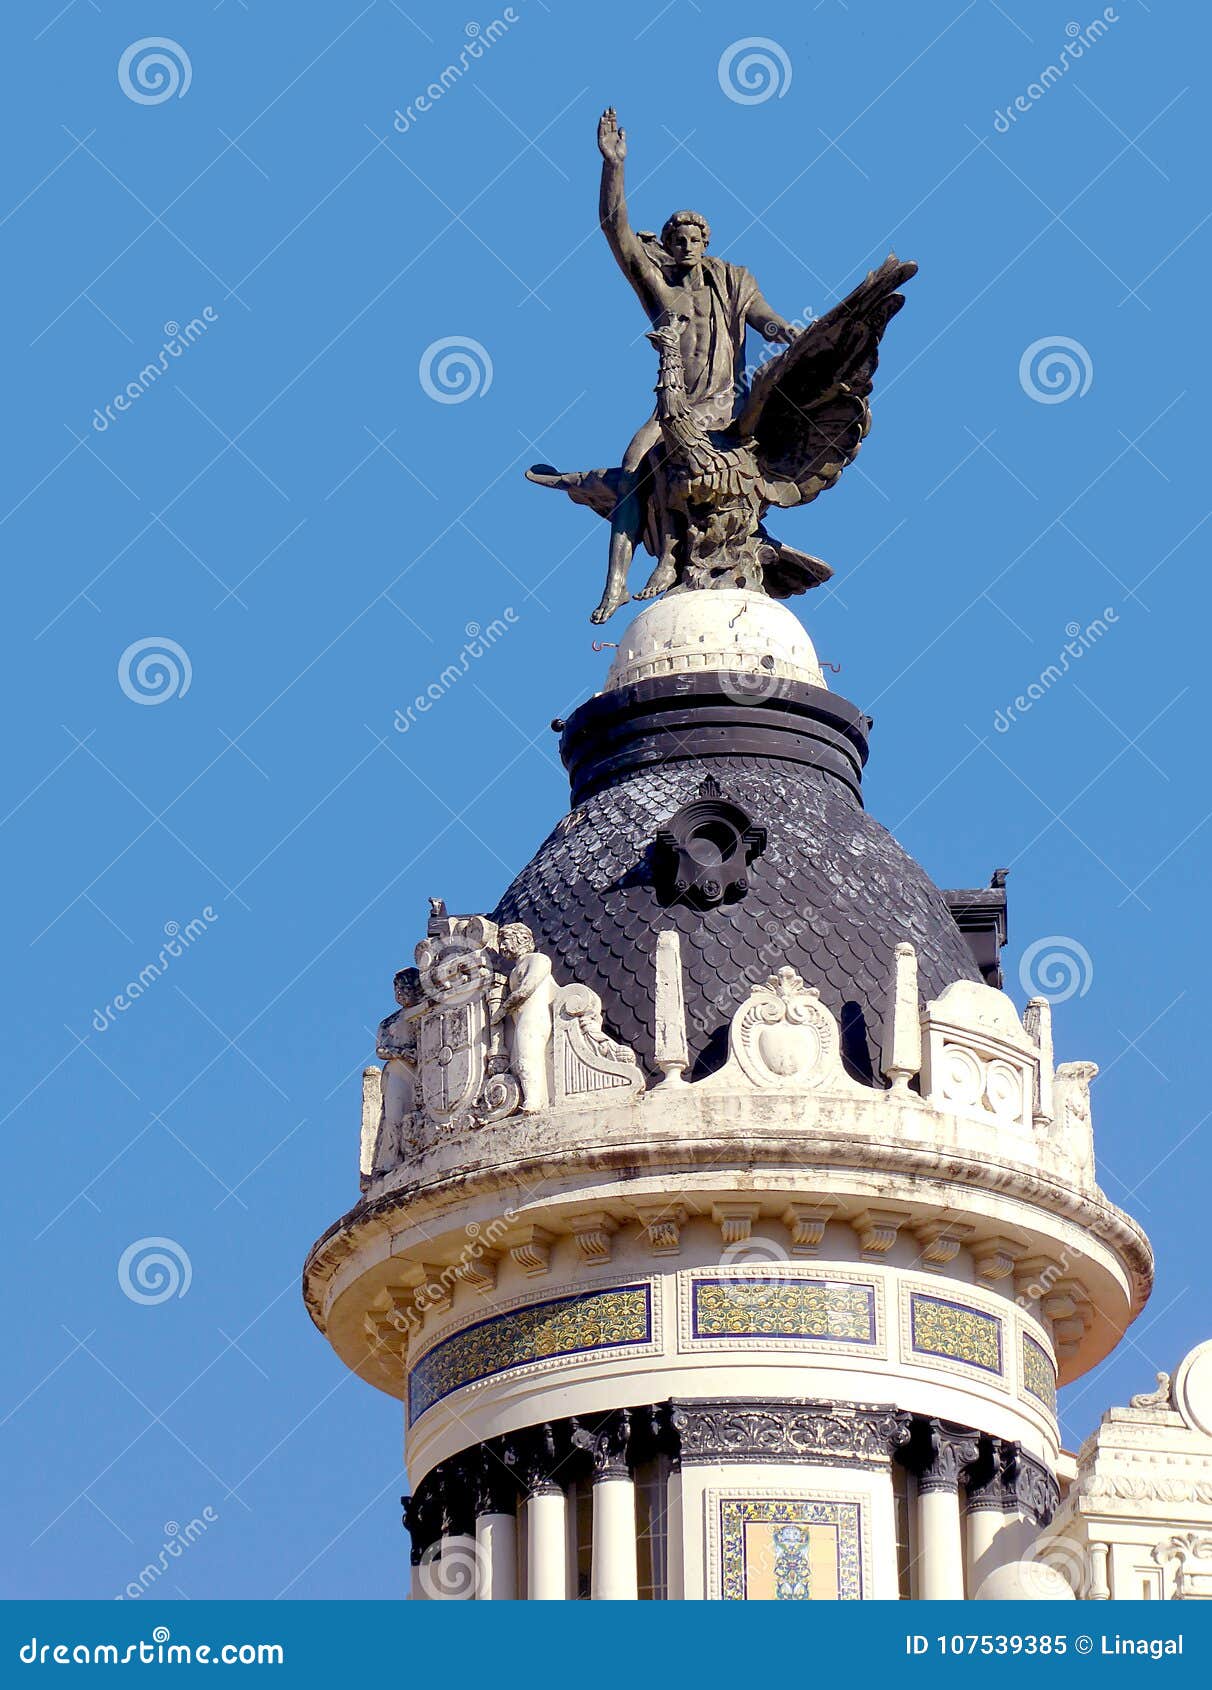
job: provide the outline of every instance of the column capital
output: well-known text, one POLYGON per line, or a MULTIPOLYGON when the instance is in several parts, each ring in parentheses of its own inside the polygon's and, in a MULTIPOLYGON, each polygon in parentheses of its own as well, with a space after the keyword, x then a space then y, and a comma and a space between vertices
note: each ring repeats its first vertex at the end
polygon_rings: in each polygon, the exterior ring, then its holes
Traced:
POLYGON ((432 1475, 428 1475, 412 1494, 401 1498, 403 1509, 402 1521, 411 1538, 410 1560, 413 1566, 419 1567, 426 1552, 441 1536, 442 1522, 436 1487, 430 1483, 432 1475))
POLYGON ((511 1436, 510 1443, 515 1451, 515 1460, 524 1494, 528 1498, 538 1495, 562 1494, 563 1487, 556 1475, 561 1459, 556 1440, 556 1424, 546 1422, 511 1436))
POLYGON ((593 1482, 630 1477, 628 1458, 632 1418, 630 1410, 622 1409, 610 1413, 593 1423, 587 1424, 575 1418, 570 1421, 572 1448, 587 1453, 593 1466, 593 1482))
POLYGON ((514 1515, 522 1486, 518 1469, 518 1453, 511 1439, 497 1438, 480 1445, 475 1471, 474 1512, 476 1517, 489 1514, 514 1515))
POLYGON ((441 1519, 441 1536, 474 1537, 476 1485, 479 1456, 478 1448, 462 1453, 438 1465, 431 1476, 436 1485, 441 1519))
POLYGON ((917 1473, 919 1494, 934 1491, 957 1491, 968 1471, 978 1460, 980 1453, 980 1438, 978 1433, 935 1419, 926 1420, 922 1451, 925 1458, 917 1473))
POLYGON ((981 1511, 1001 1513, 1006 1511, 1006 1489, 1000 1444, 989 1436, 980 1435, 978 1456, 965 1473, 965 1509, 970 1513, 981 1511))
POLYGON ((1054 1476, 1044 1464, 1025 1452, 1017 1442, 1007 1442, 1002 1445, 1003 1456, 1002 1465, 1006 1509, 1027 1515, 1042 1527, 1050 1523, 1059 1501, 1059 1487, 1054 1476))

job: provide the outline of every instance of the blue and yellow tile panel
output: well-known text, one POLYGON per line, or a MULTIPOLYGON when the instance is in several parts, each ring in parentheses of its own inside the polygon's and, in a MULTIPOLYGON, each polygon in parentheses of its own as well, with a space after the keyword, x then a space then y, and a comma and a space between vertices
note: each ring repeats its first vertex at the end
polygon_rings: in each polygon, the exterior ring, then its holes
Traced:
POLYGON ((838 1600, 862 1598, 861 1506, 855 1502, 780 1498, 723 1498, 720 1503, 720 1559, 721 1595, 724 1600, 838 1600))
POLYGON ((725 1276, 695 1279, 692 1286, 691 1333, 693 1339, 763 1338, 821 1340, 874 1347, 877 1341, 876 1293, 871 1285, 771 1275, 762 1277, 725 1276))
POLYGON ((1022 1337, 1022 1382, 1025 1392, 1043 1403, 1055 1415, 1057 1402, 1056 1372, 1051 1359, 1043 1347, 1025 1332, 1022 1337))
POLYGON ((408 1413, 410 1425, 442 1398, 470 1384, 515 1367, 561 1357, 648 1343, 653 1337, 651 1286, 645 1283, 603 1289, 524 1306, 484 1320, 456 1332, 430 1349, 410 1372, 408 1387, 408 1413))
POLYGON ((939 1357, 999 1376, 1003 1374, 1002 1321, 996 1317, 972 1306, 913 1291, 910 1295, 910 1337, 912 1349, 916 1354, 939 1357))

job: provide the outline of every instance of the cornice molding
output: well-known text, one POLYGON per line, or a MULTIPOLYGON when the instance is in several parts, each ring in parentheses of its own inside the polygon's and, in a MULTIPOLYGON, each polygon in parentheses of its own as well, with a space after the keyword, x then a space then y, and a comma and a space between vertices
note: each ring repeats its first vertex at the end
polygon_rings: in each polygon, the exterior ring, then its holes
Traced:
MULTIPOLYGON (((1142 1229, 1099 1191, 1081 1189, 1040 1168, 943 1143, 943 1116, 938 1146, 835 1130, 798 1132, 790 1142, 782 1125, 771 1122, 769 1131, 727 1132, 713 1129, 712 1108, 737 1100, 706 1097, 698 1132, 689 1121, 680 1121, 676 1134, 655 1130, 637 1138, 634 1104, 614 1143, 607 1119, 600 1122, 600 1136, 592 1148, 551 1147, 552 1112, 526 1119, 527 1146, 515 1145, 499 1162, 485 1164, 490 1128, 480 1128, 475 1150, 479 1167, 435 1174, 431 1179, 404 1184, 358 1204, 332 1225, 311 1248, 304 1271, 304 1298, 315 1325, 326 1330, 325 1290, 344 1262, 372 1240, 398 1232, 403 1219, 432 1228, 448 1212, 472 1198, 560 1180, 593 1167, 596 1176, 606 1182, 612 1174, 710 1169, 723 1181, 731 1168, 757 1169, 775 1179, 784 1170, 801 1177, 814 1168, 912 1179, 916 1198, 937 1202, 940 1212, 956 1213, 956 1195, 965 1188, 1036 1207, 1050 1218, 1075 1224, 1122 1262, 1131 1281, 1134 1306, 1143 1306, 1152 1283, 1153 1255, 1142 1229), (928 1190, 927 1181, 937 1182, 937 1195, 928 1190)), ((890 1093, 872 1091, 870 1103, 859 1099, 864 1112, 887 1110, 890 1093)), ((645 1094, 640 1110, 645 1116, 659 1107, 659 1091, 645 1094)), ((918 1103, 919 1132, 932 1112, 918 1103)), ((838 1102, 852 1109, 853 1095, 838 1102)), ((679 1100, 692 1088, 678 1088, 679 1100)))

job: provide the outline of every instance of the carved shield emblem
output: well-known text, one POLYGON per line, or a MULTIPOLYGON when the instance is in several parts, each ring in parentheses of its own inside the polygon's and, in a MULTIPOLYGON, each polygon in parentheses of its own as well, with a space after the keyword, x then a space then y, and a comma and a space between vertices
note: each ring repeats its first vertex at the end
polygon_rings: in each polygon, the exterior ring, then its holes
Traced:
POLYGON ((485 999, 478 996, 458 1004, 436 1007, 423 1018, 418 1043, 423 1105, 432 1116, 448 1120, 467 1112, 475 1102, 484 1080, 488 1043, 488 1029, 485 999))

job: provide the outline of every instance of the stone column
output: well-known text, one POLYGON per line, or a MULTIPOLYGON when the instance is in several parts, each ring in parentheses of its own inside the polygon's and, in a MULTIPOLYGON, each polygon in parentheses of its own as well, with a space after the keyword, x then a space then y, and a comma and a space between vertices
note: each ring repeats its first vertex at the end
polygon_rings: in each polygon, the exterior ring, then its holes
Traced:
POLYGON ((978 1435, 932 1419, 927 1424, 926 1459, 917 1474, 918 1494, 917 1518, 919 1542, 919 1595, 921 1599, 965 1599, 964 1557, 958 1491, 965 1470, 977 1460, 980 1449, 978 1435))
POLYGON ((403 1509, 403 1523, 410 1534, 411 1544, 410 1554, 411 1574, 409 1600, 426 1600, 431 1595, 429 1567, 436 1552, 435 1546, 440 1535, 441 1523, 437 1500, 437 1491, 430 1475, 419 1485, 413 1494, 401 1498, 403 1509))
POLYGON ((1049 1524, 1055 1512, 1059 1494, 1055 1478, 1043 1464, 1025 1452, 1016 1441, 1003 1444, 1003 1465, 1005 1492, 1006 1523, 1005 1528, 1006 1560, 1029 1558, 1034 1544, 1044 1527, 1049 1524))
POLYGON ((474 1533, 461 1532, 444 1535, 439 1541, 435 1555, 422 1570, 423 1580, 428 1568, 428 1595, 430 1599, 446 1600, 457 1599, 472 1599, 476 1596, 477 1578, 477 1542, 474 1533))
POLYGON ((1001 1445, 991 1439, 981 1438, 979 1458, 968 1471, 965 1498, 965 1540, 968 1596, 974 1597, 985 1579, 1008 1559, 1006 1524, 1006 1490, 1001 1445))
POLYGON ((477 1593, 479 1567, 475 1529, 475 1479, 478 1462, 478 1451, 440 1464, 434 1471, 441 1522, 441 1534, 435 1547, 423 1556, 421 1574, 429 1599, 450 1600, 474 1599, 477 1593))
POLYGON ((522 1453, 523 1480, 526 1497, 527 1536, 527 1595, 529 1599, 562 1600, 568 1597, 567 1543, 567 1506, 564 1492, 555 1475, 557 1460, 553 1427, 548 1424, 535 1429, 522 1453))
POLYGON ((476 1595, 478 1599, 516 1600, 517 1596, 517 1509, 520 1489, 512 1461, 514 1452, 497 1439, 481 1447, 476 1489, 475 1526, 478 1577, 476 1595))
POLYGON ((1109 1543, 1092 1541, 1088 1546, 1089 1570, 1087 1600, 1109 1600, 1111 1596, 1108 1574, 1109 1543))
MULTIPOLYGON (((635 1492, 627 1457, 631 1426, 628 1410, 613 1413, 592 1433, 593 1485, 592 1498, 593 1530, 591 1598, 597 1600, 637 1600, 638 1592, 635 1492)), ((574 1444, 585 1447, 575 1432, 574 1444)))
POLYGON ((514 1514, 489 1513, 478 1515, 476 1521, 476 1552, 479 1569, 479 1579, 475 1596, 480 1599, 515 1600, 517 1596, 517 1563, 516 1518, 514 1514))
POLYGON ((595 1475, 593 1490, 593 1546, 591 1595, 594 1600, 636 1600, 638 1593, 637 1557, 634 1487, 630 1475, 595 1475))
POLYGON ((668 1547, 667 1596, 669 1600, 686 1600, 685 1541, 685 1525, 683 1511, 683 1478, 680 1466, 676 1461, 669 1475, 666 1496, 666 1514, 668 1547))
POLYGON ((566 1524, 566 1498, 559 1486, 552 1482, 541 1484, 530 1493, 527 1502, 527 1556, 528 1598, 533 1599, 567 1599, 566 1524))

